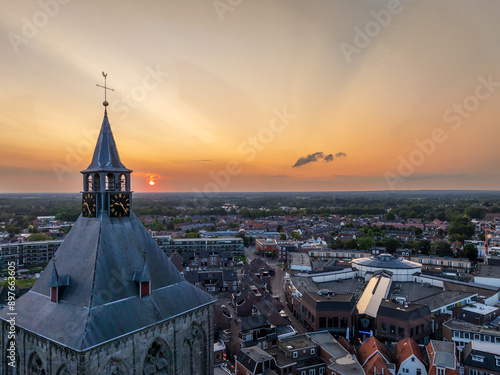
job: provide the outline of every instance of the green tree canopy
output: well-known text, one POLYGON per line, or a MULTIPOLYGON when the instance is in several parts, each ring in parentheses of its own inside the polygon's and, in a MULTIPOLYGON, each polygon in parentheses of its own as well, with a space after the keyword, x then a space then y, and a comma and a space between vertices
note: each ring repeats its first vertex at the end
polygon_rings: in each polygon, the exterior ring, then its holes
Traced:
POLYGON ((469 243, 465 245, 463 251, 464 255, 471 261, 476 261, 478 256, 478 250, 476 246, 470 243, 469 243))

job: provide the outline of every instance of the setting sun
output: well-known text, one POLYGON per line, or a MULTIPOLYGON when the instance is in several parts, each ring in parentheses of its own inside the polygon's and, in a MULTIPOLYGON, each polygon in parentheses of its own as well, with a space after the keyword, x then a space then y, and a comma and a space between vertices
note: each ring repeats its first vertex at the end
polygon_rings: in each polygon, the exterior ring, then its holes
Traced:
POLYGON ((151 186, 155 185, 155 182, 152 180, 150 180, 149 183, 151 186))

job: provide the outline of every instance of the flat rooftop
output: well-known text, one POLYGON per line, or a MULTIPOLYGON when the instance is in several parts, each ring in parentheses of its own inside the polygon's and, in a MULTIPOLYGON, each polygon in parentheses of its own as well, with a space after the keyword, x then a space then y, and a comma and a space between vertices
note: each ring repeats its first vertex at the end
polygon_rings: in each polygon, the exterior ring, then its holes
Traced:
POLYGON ((301 294, 308 292, 317 292, 320 290, 327 290, 339 294, 351 294, 355 295, 355 298, 359 298, 366 286, 364 279, 356 278, 342 280, 317 283, 313 281, 312 277, 305 277, 294 275, 296 276, 290 276, 293 284, 301 294))
POLYGON ((442 291, 433 295, 416 300, 415 302, 423 305, 427 305, 431 311, 435 310, 442 307, 455 303, 466 298, 469 298, 478 294, 470 292, 446 291, 442 291))
POLYGON ((311 261, 309 256, 305 253, 290 253, 291 257, 290 267, 294 266, 311 267, 311 261))
POLYGON ((310 339, 306 336, 304 335, 300 335, 298 336, 294 336, 287 338, 286 338, 281 341, 281 345, 289 350, 293 350, 313 347, 317 345, 310 339))
POLYGON ((390 289, 389 294, 390 298, 405 297, 407 301, 412 302, 417 301, 417 300, 435 295, 443 291, 443 288, 432 286, 428 284, 421 285, 423 284, 412 282, 393 282, 390 289))
POLYGON ((498 307, 485 305, 483 304, 478 303, 462 308, 462 310, 469 311, 477 314, 486 315, 498 310, 498 307))
POLYGON ((500 278, 500 266, 492 265, 482 265, 481 264, 479 273, 475 276, 480 277, 500 278))

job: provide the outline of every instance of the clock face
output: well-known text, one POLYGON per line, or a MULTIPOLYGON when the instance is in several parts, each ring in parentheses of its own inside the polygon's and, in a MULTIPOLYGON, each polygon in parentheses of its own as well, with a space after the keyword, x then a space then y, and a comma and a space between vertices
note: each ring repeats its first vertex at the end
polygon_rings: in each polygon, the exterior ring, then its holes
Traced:
POLYGON ((83 216, 88 217, 96 217, 96 195, 92 193, 84 193, 82 196, 82 212, 83 216))
POLYGON ((114 194, 110 194, 110 200, 109 211, 111 217, 115 217, 130 216, 130 195, 122 193, 116 193, 114 194))

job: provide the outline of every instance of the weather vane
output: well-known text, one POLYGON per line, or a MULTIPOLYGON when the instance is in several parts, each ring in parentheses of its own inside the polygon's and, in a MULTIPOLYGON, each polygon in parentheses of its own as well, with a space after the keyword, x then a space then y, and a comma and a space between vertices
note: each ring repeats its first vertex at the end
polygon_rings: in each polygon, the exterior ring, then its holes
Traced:
POLYGON ((102 88, 104 88, 105 98, 103 104, 106 108, 109 104, 106 99, 106 95, 107 91, 105 90, 109 90, 114 91, 116 90, 107 87, 106 84, 107 74, 103 72, 102 73, 102 74, 104 78, 104 86, 97 84, 95 85, 102 88))

